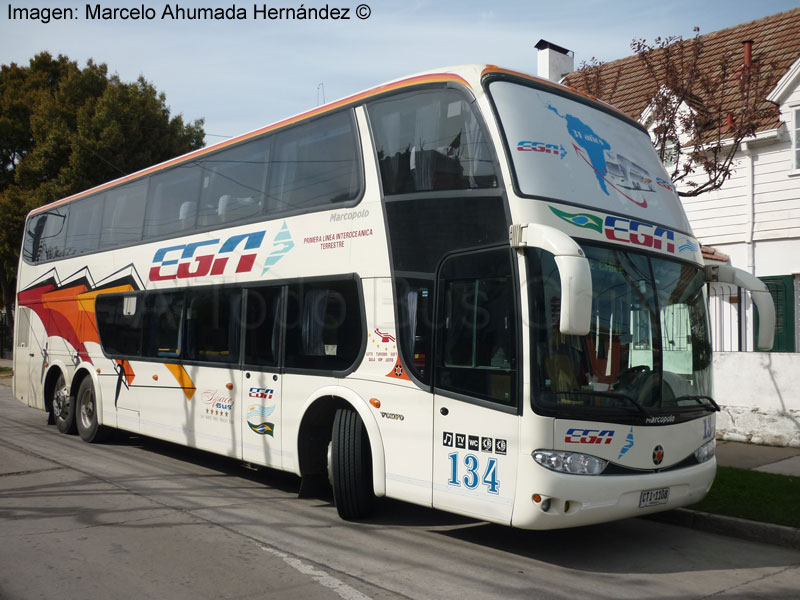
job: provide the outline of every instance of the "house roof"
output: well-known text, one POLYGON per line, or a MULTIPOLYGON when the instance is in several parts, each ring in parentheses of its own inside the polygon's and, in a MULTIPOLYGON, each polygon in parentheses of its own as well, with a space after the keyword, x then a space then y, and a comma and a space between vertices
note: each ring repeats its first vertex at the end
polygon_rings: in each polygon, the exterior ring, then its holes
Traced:
MULTIPOLYGON (((757 124, 757 131, 764 131, 777 128, 780 124, 779 109, 775 104, 767 101, 766 97, 778 81, 800 57, 800 7, 726 29, 698 36, 702 49, 698 65, 703 73, 719 72, 719 64, 726 58, 732 61, 726 80, 723 110, 733 112, 742 99, 738 79, 744 67, 744 41, 752 40, 752 64, 760 68, 761 76, 768 78, 768 84, 763 86, 762 111, 757 124)), ((635 55, 571 73, 563 80, 564 84, 592 94, 612 104, 636 120, 640 120, 659 87, 640 57, 635 55)), ((663 68, 663 50, 655 50, 653 62, 663 68)), ((697 101, 702 99, 692 98, 691 107, 698 110, 697 101)))
POLYGON ((715 248, 707 246, 701 244, 701 251, 702 257, 705 261, 709 260, 713 261, 729 263, 731 258, 728 255, 721 252, 715 248))

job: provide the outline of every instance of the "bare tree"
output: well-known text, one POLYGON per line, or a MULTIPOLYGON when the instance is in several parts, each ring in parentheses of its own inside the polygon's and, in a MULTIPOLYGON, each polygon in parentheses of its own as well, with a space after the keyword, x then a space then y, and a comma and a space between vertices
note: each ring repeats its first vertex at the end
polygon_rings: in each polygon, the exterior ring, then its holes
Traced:
MULTIPOLYGON (((682 185, 681 196, 694 196, 720 188, 731 175, 735 166, 735 159, 743 141, 755 135, 759 125, 766 119, 777 115, 776 107, 765 100, 776 80, 777 70, 766 61, 754 60, 751 55, 752 42, 744 44, 744 61, 739 46, 721 54, 706 50, 703 38, 695 27, 695 36, 687 41, 678 36, 657 38, 651 43, 643 39, 634 39, 631 44, 637 60, 626 64, 628 69, 644 70, 644 77, 638 77, 632 85, 647 91, 650 101, 644 115, 645 124, 651 132, 653 143, 673 182, 682 185)), ((604 64, 593 59, 589 64, 583 63, 569 83, 614 104, 615 97, 629 94, 621 75, 625 66, 604 64)))

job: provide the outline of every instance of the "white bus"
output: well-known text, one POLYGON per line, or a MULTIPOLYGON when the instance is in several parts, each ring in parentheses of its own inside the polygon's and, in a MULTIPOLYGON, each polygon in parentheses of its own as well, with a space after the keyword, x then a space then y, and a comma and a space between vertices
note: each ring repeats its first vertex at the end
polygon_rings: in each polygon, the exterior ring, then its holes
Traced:
POLYGON ((95 443, 115 427, 300 475, 300 494, 317 494, 331 482, 338 513, 347 520, 368 516, 376 497, 388 497, 521 528, 548 529, 596 523, 691 504, 704 497, 714 478, 715 413, 705 283, 715 278, 754 288, 761 316, 761 346, 768 346, 771 300, 758 281, 730 268, 705 266, 679 201, 643 129, 617 110, 555 84, 490 65, 440 70, 398 80, 36 209, 27 220, 18 277, 14 394, 22 402, 48 411, 59 430, 95 443), (615 185, 604 167, 606 151, 620 152, 660 177, 658 189, 644 193, 615 185))

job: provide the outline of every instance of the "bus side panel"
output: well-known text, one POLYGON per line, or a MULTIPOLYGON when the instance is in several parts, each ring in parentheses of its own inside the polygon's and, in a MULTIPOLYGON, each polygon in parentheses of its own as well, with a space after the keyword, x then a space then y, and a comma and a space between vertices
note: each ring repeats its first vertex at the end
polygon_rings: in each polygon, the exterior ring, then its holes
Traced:
POLYGON ((242 427, 244 419, 243 413, 246 409, 241 398, 241 373, 237 366, 220 367, 185 365, 184 369, 196 390, 190 399, 184 400, 184 406, 187 410, 186 424, 187 430, 193 432, 195 447, 234 458, 242 458, 242 427))
POLYGON ((384 444, 386 496, 427 506, 432 504, 432 465, 431 460, 433 397, 429 392, 421 389, 410 380, 399 357, 395 320, 392 283, 389 277, 362 280, 367 324, 365 353, 357 372, 348 377, 344 383, 369 402, 367 408, 375 418, 384 444))
POLYGON ((128 392, 138 399, 141 432, 149 436, 193 447, 198 447, 196 433, 194 429, 194 418, 198 408, 195 398, 197 390, 194 383, 181 365, 171 363, 143 362, 133 362, 135 378, 128 392))

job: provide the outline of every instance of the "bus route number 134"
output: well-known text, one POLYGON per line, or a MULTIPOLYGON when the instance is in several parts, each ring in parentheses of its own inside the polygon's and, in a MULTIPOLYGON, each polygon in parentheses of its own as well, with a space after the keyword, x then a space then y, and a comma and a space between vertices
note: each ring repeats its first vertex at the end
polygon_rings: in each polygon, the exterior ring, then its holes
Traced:
POLYGON ((454 486, 459 487, 463 484, 466 488, 471 490, 476 489, 478 485, 483 484, 491 494, 499 494, 499 488, 500 482, 497 476, 497 459, 492 457, 488 459, 485 470, 481 471, 480 459, 476 456, 472 454, 467 454, 463 455, 463 475, 461 475, 459 460, 459 453, 450 453, 448 457, 450 461, 450 477, 447 484, 454 486))

